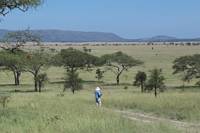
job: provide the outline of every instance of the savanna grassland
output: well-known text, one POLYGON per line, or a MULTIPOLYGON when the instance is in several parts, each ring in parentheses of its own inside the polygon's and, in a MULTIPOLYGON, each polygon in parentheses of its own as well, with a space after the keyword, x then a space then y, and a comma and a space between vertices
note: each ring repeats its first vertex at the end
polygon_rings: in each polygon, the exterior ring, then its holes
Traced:
MULTIPOLYGON (((196 133, 200 132, 199 127, 192 130, 178 127, 169 122, 163 122, 147 123, 140 121, 135 121, 124 117, 119 113, 114 110, 128 110, 134 112, 146 113, 158 117, 186 122, 194 123, 196 124, 200 123, 200 95, 199 97, 200 88, 194 86, 195 80, 185 84, 185 89, 182 88, 183 82, 180 80, 182 75, 173 75, 172 65, 175 58, 185 55, 200 54, 200 46, 140 46, 86 46, 92 50, 91 54, 99 56, 110 53, 121 51, 135 58, 143 61, 144 65, 132 68, 128 71, 124 72, 120 79, 120 86, 115 86, 115 76, 112 72, 108 71, 104 74, 103 82, 97 82, 95 75, 95 71, 79 71, 80 77, 83 79, 84 89, 78 92, 73 95, 70 90, 62 94, 63 86, 63 82, 65 75, 65 69, 60 67, 52 67, 42 70, 47 72, 49 78, 49 82, 44 88, 42 93, 31 92, 33 89, 33 77, 27 73, 23 73, 21 79, 22 86, 17 87, 13 86, 13 76, 11 72, 7 71, 0 71, 0 88, 1 92, 11 93, 10 101, 5 109, 0 108, 0 128, 2 133, 25 133, 29 132, 34 133, 82 133, 80 132, 95 133, 174 133, 178 132, 183 133, 196 133), (138 70, 144 71, 148 73, 152 68, 162 68, 166 80, 165 81, 167 89, 164 93, 160 93, 156 99, 152 93, 141 93, 138 87, 132 86, 135 75, 138 70), (99 109, 95 106, 93 93, 94 89, 97 85, 101 85, 103 88, 103 107, 99 109), (126 85, 128 89, 123 89, 126 85)), ((54 48, 58 51, 61 49, 68 48, 68 46, 43 46, 44 49, 54 48)), ((73 47, 82 50, 83 46, 75 46, 73 47)), ((30 49, 29 46, 24 49, 30 49)), ((31 48, 32 49, 36 49, 40 47, 31 48)))

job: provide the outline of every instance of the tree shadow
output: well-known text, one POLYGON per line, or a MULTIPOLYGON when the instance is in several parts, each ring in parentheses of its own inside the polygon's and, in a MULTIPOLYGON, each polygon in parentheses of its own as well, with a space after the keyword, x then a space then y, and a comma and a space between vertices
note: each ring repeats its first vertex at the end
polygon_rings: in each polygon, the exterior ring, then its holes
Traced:
POLYGON ((0 93, 31 93, 35 92, 34 89, 33 89, 31 84, 22 84, 18 86, 17 86, 14 84, 0 84, 0 93), (25 88, 26 87, 28 88, 25 88))
MULTIPOLYGON (((97 81, 89 80, 91 81, 82 80, 81 83, 86 84, 94 84, 99 83, 103 84, 105 82, 101 81, 97 81)), ((64 84, 66 82, 64 81, 53 81, 49 82, 49 84, 64 84)))
POLYGON ((18 86, 17 86, 14 84, 0 84, 0 87, 22 87, 31 86, 31 84, 21 84, 18 86))
POLYGON ((15 87, 17 85, 13 84, 0 84, 0 87, 11 87, 9 86, 15 87))
POLYGON ((34 93, 36 91, 32 90, 20 90, 14 89, 16 90, 11 90, 10 93, 34 93))
POLYGON ((196 86, 193 85, 189 86, 177 86, 167 87, 170 89, 184 89, 182 88, 187 89, 200 89, 200 86, 196 86))
POLYGON ((133 86, 133 84, 127 83, 122 83, 118 85, 115 83, 107 83, 102 85, 107 86, 117 86, 115 87, 120 86, 133 86))

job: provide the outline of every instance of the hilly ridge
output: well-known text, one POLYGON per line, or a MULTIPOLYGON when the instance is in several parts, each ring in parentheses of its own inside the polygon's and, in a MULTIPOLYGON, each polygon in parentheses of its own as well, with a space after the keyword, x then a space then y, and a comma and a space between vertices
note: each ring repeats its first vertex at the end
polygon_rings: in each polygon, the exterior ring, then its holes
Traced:
MULTIPOLYGON (((125 41, 127 40, 113 33, 97 32, 91 32, 73 31, 55 30, 31 30, 32 33, 37 35, 41 37, 42 41, 47 42, 116 42, 125 41)), ((7 30, 0 30, 0 39, 2 39, 5 34, 13 31, 7 30)))
MULTIPOLYGON (((31 30, 32 33, 37 35, 40 36, 43 42, 183 42, 196 41, 200 41, 200 38, 194 38, 190 39, 186 38, 182 38, 182 39, 174 37, 162 35, 156 36, 149 38, 130 39, 126 39, 117 35, 113 33, 101 32, 92 32, 74 31, 56 30, 50 29, 46 29, 48 30, 31 30)), ((2 39, 6 33, 11 32, 12 32, 12 30, 0 29, 0 39, 2 39)))

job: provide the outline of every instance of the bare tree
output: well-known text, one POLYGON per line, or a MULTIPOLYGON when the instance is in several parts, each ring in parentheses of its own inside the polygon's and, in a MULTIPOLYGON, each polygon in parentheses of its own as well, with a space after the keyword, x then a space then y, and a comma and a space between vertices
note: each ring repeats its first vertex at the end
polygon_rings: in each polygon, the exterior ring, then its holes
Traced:
POLYGON ((40 40, 39 36, 32 34, 30 30, 28 29, 26 30, 20 31, 10 32, 6 34, 2 40, 3 44, 3 45, 0 46, 0 48, 5 49, 3 50, 10 51, 12 53, 16 53, 14 52, 18 50, 22 47, 27 43, 30 42, 35 43, 39 45, 40 44, 40 40))

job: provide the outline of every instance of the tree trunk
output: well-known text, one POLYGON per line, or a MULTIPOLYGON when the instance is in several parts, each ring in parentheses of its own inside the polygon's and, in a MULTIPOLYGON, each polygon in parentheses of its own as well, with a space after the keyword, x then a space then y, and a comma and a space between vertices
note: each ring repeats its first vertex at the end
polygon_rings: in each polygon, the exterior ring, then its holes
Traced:
POLYGON ((155 97, 157 97, 157 86, 155 86, 155 97))
POLYGON ((39 88, 39 92, 41 92, 42 84, 41 82, 38 82, 39 88))
POLYGON ((144 85, 142 81, 141 83, 141 91, 143 94, 144 90, 144 85))
POLYGON ((38 90, 38 85, 37 78, 37 74, 35 74, 34 77, 34 82, 35 92, 39 91, 38 90))
POLYGON ((116 78, 117 85, 119 85, 120 79, 119 80, 120 74, 118 74, 116 78))
POLYGON ((13 72, 15 83, 16 86, 20 85, 20 80, 21 72, 14 69, 12 70, 13 72))
POLYGON ((125 68, 124 66, 122 70, 119 69, 121 68, 118 68, 118 73, 116 78, 117 84, 118 86, 120 82, 120 77, 123 72, 125 69, 125 68))
POLYGON ((21 72, 16 72, 16 82, 17 84, 15 85, 20 85, 20 80, 21 72))
POLYGON ((13 71, 14 78, 15 82, 16 87, 17 85, 17 75, 15 71, 13 71))
POLYGON ((75 94, 75 89, 72 89, 72 93, 75 94))

